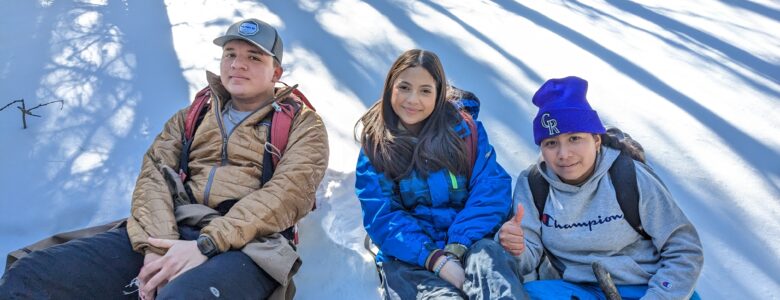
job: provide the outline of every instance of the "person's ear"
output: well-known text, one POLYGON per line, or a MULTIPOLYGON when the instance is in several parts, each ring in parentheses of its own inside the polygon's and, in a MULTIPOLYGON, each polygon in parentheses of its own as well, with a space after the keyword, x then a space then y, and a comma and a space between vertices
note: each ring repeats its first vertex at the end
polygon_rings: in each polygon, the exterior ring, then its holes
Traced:
POLYGON ((280 66, 276 66, 274 69, 274 73, 272 77, 272 82, 276 82, 279 81, 283 73, 283 68, 280 66))
POLYGON ((594 141, 596 148, 597 152, 599 150, 601 145, 602 139, 600 134, 594 134, 594 141))

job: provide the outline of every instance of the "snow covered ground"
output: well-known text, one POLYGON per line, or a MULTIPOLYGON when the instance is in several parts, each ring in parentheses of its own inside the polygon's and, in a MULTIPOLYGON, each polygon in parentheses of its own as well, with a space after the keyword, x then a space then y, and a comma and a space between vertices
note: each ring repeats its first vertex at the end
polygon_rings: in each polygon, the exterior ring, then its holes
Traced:
POLYGON ((697 288, 703 299, 780 299, 780 104, 780 2, 765 0, 678 1, 564 0, 532 1, 377 1, 337 0, 257 1, 225 0, 107 1, 8 0, 0 5, 0 106, 23 97, 27 107, 62 98, 66 105, 52 104, 33 111, 43 117, 28 117, 28 129, 24 130, 15 104, 0 113, 0 253, 5 253, 53 233, 126 217, 141 157, 164 122, 205 84, 204 70, 218 71, 219 48, 210 41, 238 18, 257 17, 277 26, 285 42, 284 81, 298 84, 318 109, 329 130, 331 153, 329 170, 318 194, 318 209, 301 221, 301 254, 305 263, 296 277, 299 299, 378 299, 378 280, 369 255, 362 248, 363 235, 360 208, 353 191, 355 159, 358 147, 353 138, 354 121, 378 98, 388 66, 405 49, 420 47, 440 54, 450 81, 482 98, 482 118, 502 164, 514 177, 537 157, 530 127, 535 111, 530 95, 548 78, 577 75, 590 81, 589 100, 605 121, 626 130, 645 146, 653 165, 698 229, 705 247, 705 266, 697 288))

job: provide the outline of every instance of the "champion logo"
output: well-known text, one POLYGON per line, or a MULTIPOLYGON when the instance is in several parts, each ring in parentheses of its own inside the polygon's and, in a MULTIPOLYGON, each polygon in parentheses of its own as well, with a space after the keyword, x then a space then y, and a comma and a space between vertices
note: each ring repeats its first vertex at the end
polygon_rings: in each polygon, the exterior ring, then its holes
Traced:
POLYGON ((619 219, 623 219, 625 217, 622 215, 617 215, 607 216, 606 218, 602 218, 602 216, 598 216, 597 219, 580 222, 577 222, 569 224, 560 224, 551 216, 547 214, 542 214, 540 217, 541 222, 548 227, 553 227, 557 229, 569 229, 581 227, 587 227, 591 232, 593 226, 615 221, 619 219))
POLYGON ((246 36, 250 36, 254 35, 259 31, 259 27, 257 23, 251 21, 247 21, 240 24, 238 29, 238 33, 241 35, 246 36))
POLYGON ((670 282, 666 281, 664 281, 663 283, 662 281, 662 286, 666 288, 667 288, 667 289, 672 287, 672 284, 670 282))
POLYGON ((541 123, 542 127, 547 128, 549 132, 550 137, 551 136, 560 132, 557 127, 557 120, 552 118, 551 118, 549 113, 546 113, 542 115, 541 119, 541 123))

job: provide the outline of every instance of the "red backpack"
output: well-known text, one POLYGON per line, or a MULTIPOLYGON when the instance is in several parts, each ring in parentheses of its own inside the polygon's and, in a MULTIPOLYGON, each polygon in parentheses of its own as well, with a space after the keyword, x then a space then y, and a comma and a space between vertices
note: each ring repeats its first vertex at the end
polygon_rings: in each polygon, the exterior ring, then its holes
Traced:
MULTIPOLYGON (((298 85, 288 86, 283 88, 277 93, 276 98, 281 100, 272 103, 274 110, 271 120, 268 141, 278 151, 277 155, 268 150, 264 151, 263 160, 263 170, 261 179, 261 187, 271 179, 281 157, 285 152, 293 119, 303 105, 315 110, 304 94, 297 89, 298 85)), ((209 87, 205 87, 197 93, 187 112, 182 140, 182 147, 179 166, 179 176, 184 183, 188 177, 188 167, 190 150, 195 131, 210 108, 212 91, 209 87)), ((298 244, 298 233, 297 224, 281 232, 284 236, 298 244)), ((316 208, 316 204, 312 209, 316 208)))

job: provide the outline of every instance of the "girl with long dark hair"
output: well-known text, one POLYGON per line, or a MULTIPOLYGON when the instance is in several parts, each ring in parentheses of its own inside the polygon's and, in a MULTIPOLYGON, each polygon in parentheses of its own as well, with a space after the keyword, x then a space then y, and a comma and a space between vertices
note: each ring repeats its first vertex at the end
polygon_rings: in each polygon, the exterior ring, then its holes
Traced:
POLYGON ((482 125, 459 111, 450 100, 458 98, 454 89, 449 87, 440 61, 434 53, 416 49, 407 51, 396 60, 387 75, 382 96, 359 121, 356 128, 362 127, 359 137, 362 146, 356 169, 356 192, 362 206, 365 230, 379 249, 377 260, 383 281, 385 298, 393 299, 450 298, 524 298, 518 270, 512 259, 492 237, 509 213, 511 205, 511 179, 499 164, 482 125), (470 150, 465 141, 472 129, 477 131, 476 149, 470 150), (473 162, 469 151, 476 151, 473 162))

